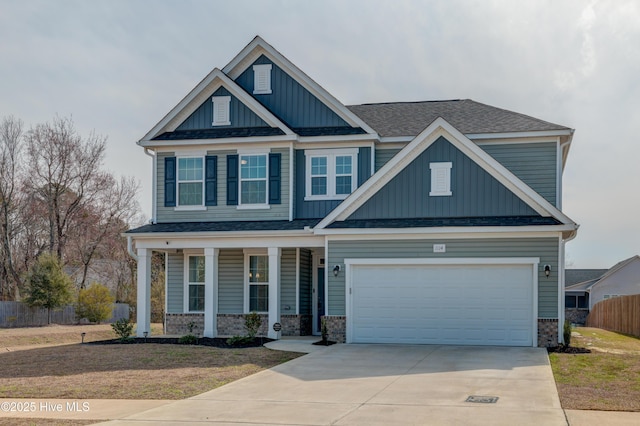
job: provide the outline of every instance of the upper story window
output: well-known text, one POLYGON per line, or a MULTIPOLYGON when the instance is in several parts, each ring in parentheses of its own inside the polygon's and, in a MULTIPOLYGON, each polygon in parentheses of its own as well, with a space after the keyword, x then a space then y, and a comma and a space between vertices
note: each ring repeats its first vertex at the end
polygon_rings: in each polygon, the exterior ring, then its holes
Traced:
POLYGON ((178 206, 203 206, 204 178, 203 165, 204 161, 203 157, 179 157, 177 163, 177 176, 178 206))
POLYGON ((344 199, 357 188, 357 149, 336 149, 332 150, 309 150, 305 151, 306 163, 306 192, 305 200, 338 199, 344 199))
POLYGON ((452 196, 451 187, 451 176, 452 162, 438 162, 436 163, 430 163, 431 175, 431 189, 429 195, 432 196, 452 196))
POLYGON ((254 76, 254 94, 272 94, 271 81, 271 74, 272 64, 261 64, 253 66, 254 76))
POLYGON ((212 96, 213 108, 213 120, 212 125, 217 126, 230 125, 230 106, 231 96, 212 96))
POLYGON ((266 205, 268 198, 267 179, 268 173, 267 158, 268 154, 241 154, 239 159, 240 165, 240 205, 266 205))

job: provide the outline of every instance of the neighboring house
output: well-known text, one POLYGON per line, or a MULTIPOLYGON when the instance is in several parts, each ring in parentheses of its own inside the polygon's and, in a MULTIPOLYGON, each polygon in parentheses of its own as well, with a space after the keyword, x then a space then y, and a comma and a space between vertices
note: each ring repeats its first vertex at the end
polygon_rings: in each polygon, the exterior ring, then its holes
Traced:
POLYGON ((585 324, 589 311, 589 288, 601 277, 607 272, 607 269, 565 269, 565 318, 575 324, 585 324))
POLYGON ((318 334, 324 316, 331 338, 344 342, 556 346, 564 313, 564 242, 575 237, 578 226, 561 211, 562 174, 574 131, 570 128, 469 100, 382 103, 346 106, 258 36, 221 70, 216 68, 137 143, 153 158, 153 215, 151 223, 126 233, 138 261, 138 336, 149 330, 151 251, 166 253, 166 324, 168 333, 186 333, 186 324, 193 320, 207 337, 243 334, 244 314, 255 311, 264 317, 262 333, 269 336, 318 334))
POLYGON ((586 320, 587 315, 594 305, 603 300, 618 296, 640 294, 640 256, 636 255, 618 263, 608 270, 566 270, 565 305, 567 318, 572 322, 583 324, 586 320))

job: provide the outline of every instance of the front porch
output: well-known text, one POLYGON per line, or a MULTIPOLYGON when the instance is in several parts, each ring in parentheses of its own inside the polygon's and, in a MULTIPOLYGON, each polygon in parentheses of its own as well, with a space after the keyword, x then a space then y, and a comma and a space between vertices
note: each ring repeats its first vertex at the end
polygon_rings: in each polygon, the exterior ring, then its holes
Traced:
MULTIPOLYGON (((265 246, 267 241, 253 238, 249 247, 239 247, 240 238, 225 247, 218 241, 201 242, 198 248, 195 241, 168 239, 162 241, 136 240, 138 262, 137 293, 137 335, 142 338, 146 332, 150 335, 150 307, 151 258, 154 251, 164 253, 165 267, 165 329, 167 334, 184 335, 190 331, 204 337, 225 337, 245 334, 244 320, 247 313, 256 312, 262 316, 262 324, 257 335, 277 339, 283 336, 302 336, 320 334, 320 318, 324 315, 327 302, 324 256, 324 248, 319 240, 303 247, 295 246, 293 239, 280 246, 265 246), (202 247, 215 244, 221 247, 202 247)), ((271 238, 272 242, 282 238, 271 238)))

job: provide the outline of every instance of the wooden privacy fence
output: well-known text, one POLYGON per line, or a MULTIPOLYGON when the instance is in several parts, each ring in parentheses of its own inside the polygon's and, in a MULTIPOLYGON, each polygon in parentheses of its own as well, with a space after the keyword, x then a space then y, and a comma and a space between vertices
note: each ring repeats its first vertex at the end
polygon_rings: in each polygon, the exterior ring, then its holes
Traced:
POLYGON ((593 308, 587 317, 586 324, 589 327, 595 327, 627 334, 640 337, 640 294, 635 295, 616 297, 598 302, 593 308))
MULTIPOLYGON (((31 308, 22 302, 0 301, 0 328, 40 326, 47 325, 48 319, 48 311, 44 308, 31 308)), ((51 324, 77 324, 78 322, 75 316, 75 309, 73 305, 69 305, 60 310, 51 311, 51 324)), ((121 318, 129 318, 129 304, 115 303, 111 318, 105 322, 114 322, 121 318)))

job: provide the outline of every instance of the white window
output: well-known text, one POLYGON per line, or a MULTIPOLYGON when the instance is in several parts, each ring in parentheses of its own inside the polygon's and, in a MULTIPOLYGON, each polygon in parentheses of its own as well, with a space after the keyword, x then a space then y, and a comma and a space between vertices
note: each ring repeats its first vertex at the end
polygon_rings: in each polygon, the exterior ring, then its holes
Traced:
POLYGON ((432 196, 452 196, 451 187, 451 176, 452 162, 439 162, 437 163, 430 163, 431 177, 431 189, 429 195, 432 196))
POLYGON ((245 312, 268 312, 269 306, 269 258, 266 253, 256 252, 245 252, 245 312))
POLYGON ((178 206, 203 206, 204 176, 203 167, 204 161, 204 157, 178 157, 177 162, 177 176, 178 206))
POLYGON ((231 96, 212 96, 213 108, 213 120, 212 125, 217 126, 230 125, 230 106, 231 96))
POLYGON ((339 149, 335 150, 309 150, 305 151, 306 163, 306 193, 305 200, 340 199, 344 199, 357 188, 357 149, 339 149))
POLYGON ((253 66, 254 76, 254 94, 272 94, 271 85, 271 74, 272 64, 261 64, 253 66))
POLYGON ((267 205, 268 195, 268 154, 258 153, 239 154, 240 180, 239 191, 240 189, 239 206, 246 205, 267 205))
POLYGON ((185 270, 185 312, 203 312, 204 310, 205 299, 204 294, 205 284, 205 257, 198 255, 186 255, 185 270))

